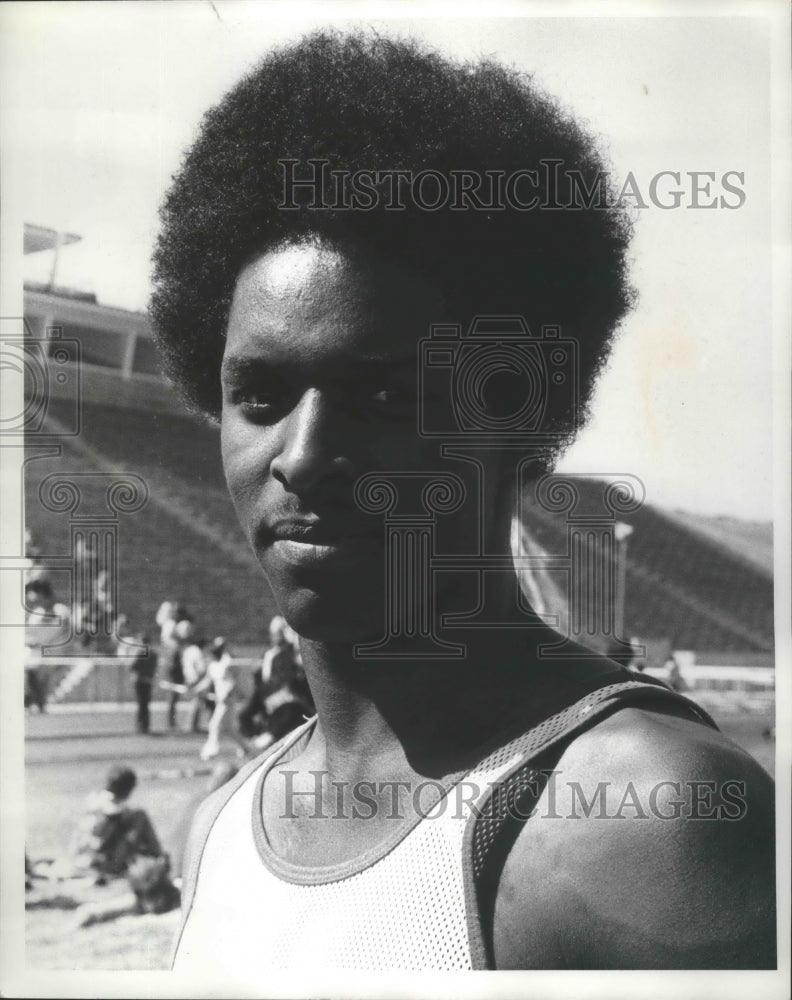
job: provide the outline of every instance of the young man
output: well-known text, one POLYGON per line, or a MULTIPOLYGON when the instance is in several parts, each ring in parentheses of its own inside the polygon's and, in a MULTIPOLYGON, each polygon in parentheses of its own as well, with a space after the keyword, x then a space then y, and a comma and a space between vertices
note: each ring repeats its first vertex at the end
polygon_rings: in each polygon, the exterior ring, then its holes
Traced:
POLYGON ((248 766, 200 811, 185 867, 184 922, 176 944, 175 969, 260 981, 272 969, 770 968, 775 962, 772 788, 767 775, 689 702, 568 641, 562 658, 545 654, 560 637, 517 603, 510 549, 511 519, 528 454, 538 477, 575 430, 630 294, 624 278, 629 226, 617 204, 577 197, 608 181, 592 140, 552 102, 514 73, 490 63, 459 67, 410 43, 319 35, 270 57, 210 112, 164 206, 152 310, 168 372, 192 405, 220 420, 224 467, 235 509, 289 624, 296 632, 318 715, 248 766), (578 346, 574 394, 555 392, 525 339, 446 344, 429 378, 420 340, 484 314, 524 318, 533 332, 552 325, 578 346), (531 440, 506 435, 533 391, 531 440), (454 196, 432 208, 430 193, 454 182, 454 196), (396 532, 408 525, 414 548, 398 549, 396 532), (471 572, 470 552, 485 558, 489 574, 471 572), (490 627, 466 627, 482 609, 490 627), (430 511, 438 512, 435 538, 426 532, 430 511), (428 565, 437 555, 448 559, 444 572, 428 565), (456 444, 460 427, 472 434, 465 447, 456 444), (480 425, 467 420, 475 403, 480 425))

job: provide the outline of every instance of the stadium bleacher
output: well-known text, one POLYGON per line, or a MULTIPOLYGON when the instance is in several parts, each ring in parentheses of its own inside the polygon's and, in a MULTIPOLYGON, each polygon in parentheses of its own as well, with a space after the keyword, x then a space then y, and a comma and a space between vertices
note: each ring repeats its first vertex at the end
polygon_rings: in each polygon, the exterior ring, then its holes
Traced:
MULTIPOLYGON (((37 496, 42 481, 53 472, 131 471, 145 479, 151 496, 144 511, 119 516, 118 539, 119 588, 118 611, 127 615, 132 629, 155 634, 154 617, 164 599, 181 599, 208 635, 224 634, 240 644, 263 645, 276 605, 240 530, 225 491, 219 458, 217 432, 186 417, 147 414, 86 404, 83 408, 82 434, 76 439, 62 438, 63 454, 55 458, 35 458, 26 465, 26 523, 43 555, 67 555, 69 535, 68 515, 48 512, 37 496)), ((50 400, 49 418, 58 420, 58 401, 50 400)))
MULTIPOLYGON (((29 461, 26 482, 28 523, 44 553, 63 554, 68 532, 64 516, 47 513, 36 499, 39 483, 51 472, 100 468, 135 472, 147 481, 152 498, 146 511, 121 518, 119 530, 120 585, 119 606, 136 630, 152 628, 155 611, 165 597, 181 597, 209 631, 233 636, 236 643, 263 643, 268 620, 276 612, 273 598, 240 531, 224 485, 217 428, 191 417, 83 402, 81 437, 65 444, 62 458, 29 461)), ((622 518, 634 528, 628 553, 625 628, 628 635, 668 637, 673 648, 753 653, 773 650, 773 586, 771 574, 712 536, 647 504, 622 518)), ((564 552, 567 527, 564 520, 530 505, 524 513, 529 530, 549 554, 564 552)), ((593 504, 599 491, 596 482, 580 482, 584 502, 593 504)), ((53 398, 49 403, 49 419, 56 422, 65 403, 53 398)))
MULTIPOLYGON (((773 575, 733 550, 724 543, 645 503, 636 513, 620 515, 633 529, 628 549, 625 618, 626 632, 640 636, 667 636, 674 649, 717 650, 728 652, 770 652, 773 648, 773 575)), ((539 543, 550 553, 563 551, 566 534, 566 523, 534 505, 524 511, 525 518, 539 543)), ((593 509, 600 490, 596 482, 577 481, 585 502, 593 509)))

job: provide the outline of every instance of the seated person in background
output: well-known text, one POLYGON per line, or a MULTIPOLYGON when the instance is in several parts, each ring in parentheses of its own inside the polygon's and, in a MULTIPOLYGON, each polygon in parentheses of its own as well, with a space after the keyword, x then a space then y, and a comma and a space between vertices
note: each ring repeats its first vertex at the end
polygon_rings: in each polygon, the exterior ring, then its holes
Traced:
POLYGON ((113 766, 108 773, 104 789, 88 796, 72 840, 71 853, 77 869, 95 874, 98 880, 125 875, 130 865, 139 857, 158 858, 164 855, 150 819, 144 810, 129 808, 128 800, 137 783, 135 771, 122 766, 113 766))
POLYGON ((254 741, 254 746, 261 749, 288 733, 314 712, 313 705, 296 644, 291 638, 289 628, 284 618, 275 615, 270 624, 270 646, 264 654, 261 668, 254 677, 254 689, 247 703, 239 714, 240 729, 244 735, 254 741))
POLYGON ((74 916, 74 926, 82 927, 128 915, 150 913, 159 914, 168 912, 180 906, 180 891, 170 878, 170 863, 167 855, 155 858, 139 857, 130 864, 126 874, 131 891, 109 899, 87 903, 78 908, 74 916))

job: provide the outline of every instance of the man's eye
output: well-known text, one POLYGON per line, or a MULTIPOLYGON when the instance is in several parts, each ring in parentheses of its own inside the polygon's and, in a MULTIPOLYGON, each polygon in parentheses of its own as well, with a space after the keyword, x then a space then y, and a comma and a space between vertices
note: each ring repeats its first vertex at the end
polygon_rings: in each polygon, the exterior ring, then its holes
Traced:
POLYGON ((277 392, 270 390, 236 389, 231 392, 230 400, 233 405, 238 407, 248 419, 262 420, 274 418, 282 404, 282 400, 277 392))
POLYGON ((239 405, 247 409, 261 409, 269 407, 273 404, 273 400, 271 396, 266 396, 259 394, 251 394, 243 397, 239 400, 239 405))

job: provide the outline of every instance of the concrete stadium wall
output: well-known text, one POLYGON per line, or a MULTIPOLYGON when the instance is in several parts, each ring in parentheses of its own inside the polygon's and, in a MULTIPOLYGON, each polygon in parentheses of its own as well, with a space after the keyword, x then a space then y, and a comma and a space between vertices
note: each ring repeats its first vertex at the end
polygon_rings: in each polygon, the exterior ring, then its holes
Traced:
MULTIPOLYGON (((35 667, 46 676, 48 704, 135 703, 134 678, 129 668, 129 659, 113 657, 73 657, 58 659, 54 657, 28 663, 27 667, 35 667), (73 687, 69 687, 69 674, 79 678, 73 687)), ((237 669, 239 681, 238 691, 241 697, 248 697, 253 685, 252 674, 261 664, 261 658, 241 657, 232 660, 237 669)), ((158 681, 165 678, 156 676, 152 693, 152 701, 166 700, 169 692, 159 687, 158 681)))
MULTIPOLYGON (((123 704, 135 701, 133 676, 129 670, 129 659, 114 657, 73 657, 58 659, 53 657, 36 663, 46 672, 50 702, 66 704, 101 702, 123 704), (59 696, 58 690, 71 671, 85 673, 72 688, 59 696)), ((742 703, 756 701, 757 705, 765 706, 773 701, 775 688, 775 672, 773 668, 729 665, 691 665, 682 669, 681 675, 686 687, 685 693, 692 697, 713 695, 728 700, 732 696, 742 703)), ((233 660, 237 669, 240 696, 246 697, 252 688, 252 675, 261 663, 261 656, 252 648, 233 660)), ((167 691, 159 687, 158 681, 165 678, 156 677, 152 700, 167 699, 167 691)), ((667 670, 649 667, 645 672, 666 682, 669 678, 667 670)))

